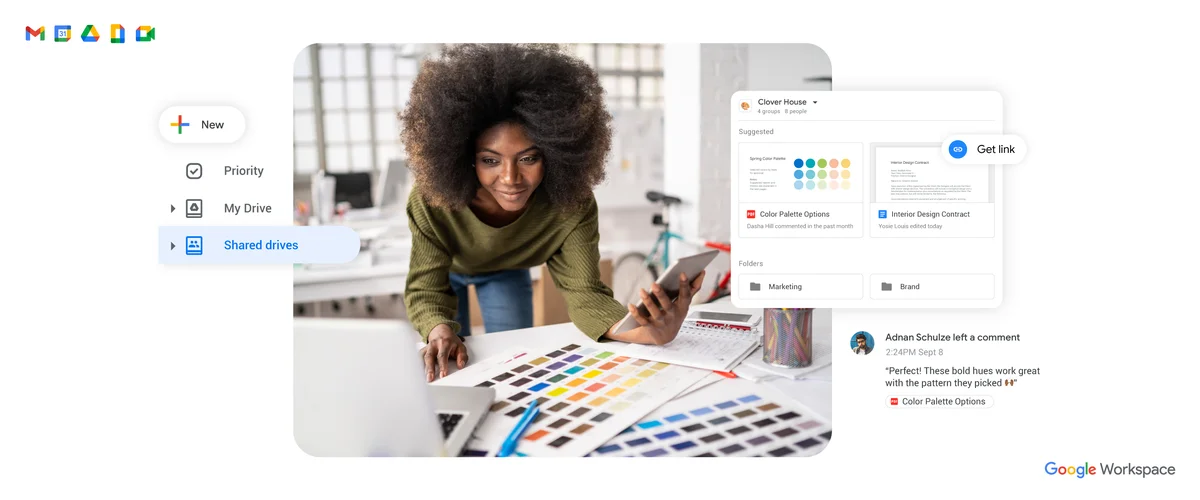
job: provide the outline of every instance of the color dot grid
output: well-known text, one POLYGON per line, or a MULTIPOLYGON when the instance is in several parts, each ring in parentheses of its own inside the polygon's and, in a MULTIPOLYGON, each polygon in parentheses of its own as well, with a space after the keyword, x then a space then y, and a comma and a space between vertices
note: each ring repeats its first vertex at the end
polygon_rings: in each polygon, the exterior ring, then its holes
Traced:
POLYGON ((793 163, 796 169, 793 174, 795 179, 794 186, 795 190, 827 190, 850 189, 851 185, 850 179, 852 175, 849 169, 851 164, 850 159, 798 158, 793 163))
POLYGON ((474 385, 496 389, 496 399, 489 409, 489 414, 463 452, 462 456, 489 456, 499 449, 499 445, 533 401, 538 401, 540 413, 527 430, 517 450, 526 455, 583 456, 662 403, 661 399, 674 397, 710 372, 624 356, 609 351, 570 344, 523 362, 517 361, 496 367, 474 385))
POLYGON ((820 452, 832 438, 832 427, 807 409, 781 398, 761 394, 752 385, 739 387, 741 397, 719 397, 709 404, 697 406, 696 402, 709 387, 684 397, 689 401, 675 401, 654 413, 661 416, 640 421, 592 452, 587 456, 624 456, 690 456, 705 457, 728 456, 811 456, 820 452))

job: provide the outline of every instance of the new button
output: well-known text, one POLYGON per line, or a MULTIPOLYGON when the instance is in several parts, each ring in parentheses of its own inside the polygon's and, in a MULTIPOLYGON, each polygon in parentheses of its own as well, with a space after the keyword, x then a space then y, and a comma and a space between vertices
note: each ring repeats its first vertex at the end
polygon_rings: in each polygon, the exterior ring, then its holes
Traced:
POLYGON ((241 112, 235 108, 227 106, 175 106, 164 111, 160 117, 157 125, 163 137, 170 142, 184 144, 212 143, 217 144, 226 144, 236 142, 245 132, 245 119, 241 112))

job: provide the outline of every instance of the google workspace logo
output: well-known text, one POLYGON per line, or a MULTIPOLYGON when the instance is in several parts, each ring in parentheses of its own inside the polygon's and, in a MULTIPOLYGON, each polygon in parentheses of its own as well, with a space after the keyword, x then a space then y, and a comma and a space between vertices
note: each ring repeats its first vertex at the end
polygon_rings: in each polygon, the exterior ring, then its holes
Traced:
MULTIPOLYGON (((148 25, 140 25, 134 31, 134 42, 149 42, 156 39, 155 27, 148 25)), ((122 44, 126 42, 126 30, 122 24, 109 24, 109 42, 115 44, 122 44)), ((54 25, 52 34, 54 42, 69 42, 72 37, 72 25, 54 25)), ((40 26, 35 29, 28 25, 25 30, 25 41, 46 41, 46 26, 40 26)), ((101 39, 99 28, 95 25, 89 24, 83 28, 80 38, 83 42, 97 42, 101 39)))

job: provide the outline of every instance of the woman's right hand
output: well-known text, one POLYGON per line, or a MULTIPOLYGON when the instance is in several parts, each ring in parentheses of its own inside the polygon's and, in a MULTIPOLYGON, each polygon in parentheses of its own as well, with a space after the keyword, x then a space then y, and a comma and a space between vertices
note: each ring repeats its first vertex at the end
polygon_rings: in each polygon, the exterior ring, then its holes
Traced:
POLYGON ((421 353, 425 363, 427 382, 433 382, 435 378, 448 376, 450 359, 454 359, 458 369, 464 368, 468 360, 467 350, 463 341, 453 331, 448 325, 440 324, 432 329, 428 337, 427 344, 421 353))
POLYGON ((664 345, 673 341, 686 318, 694 296, 701 288, 706 273, 702 271, 694 280, 689 283, 685 273, 679 273, 679 293, 677 299, 672 301, 661 286, 656 283, 652 285, 650 292, 639 290, 642 301, 649 314, 643 316, 637 307, 631 304, 627 306, 629 312, 640 326, 626 332, 616 334, 612 333, 621 323, 614 325, 606 335, 609 339, 639 344, 664 345))

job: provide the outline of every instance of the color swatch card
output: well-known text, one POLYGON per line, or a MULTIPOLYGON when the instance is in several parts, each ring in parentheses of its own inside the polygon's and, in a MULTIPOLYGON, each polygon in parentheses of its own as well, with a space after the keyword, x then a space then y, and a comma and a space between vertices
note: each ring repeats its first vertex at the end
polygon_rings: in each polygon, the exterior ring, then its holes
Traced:
POLYGON ((529 404, 537 400, 541 410, 518 445, 517 454, 529 456, 583 456, 708 375, 709 371, 677 366, 619 355, 598 344, 594 348, 570 344, 545 352, 508 353, 457 373, 450 384, 492 387, 496 392, 496 399, 483 423, 477 429, 463 454, 467 456, 494 456, 529 404))
POLYGON ((731 379, 718 382, 668 403, 598 448, 587 456, 770 456, 811 456, 820 452, 833 436, 831 423, 772 387, 738 379, 731 379))

